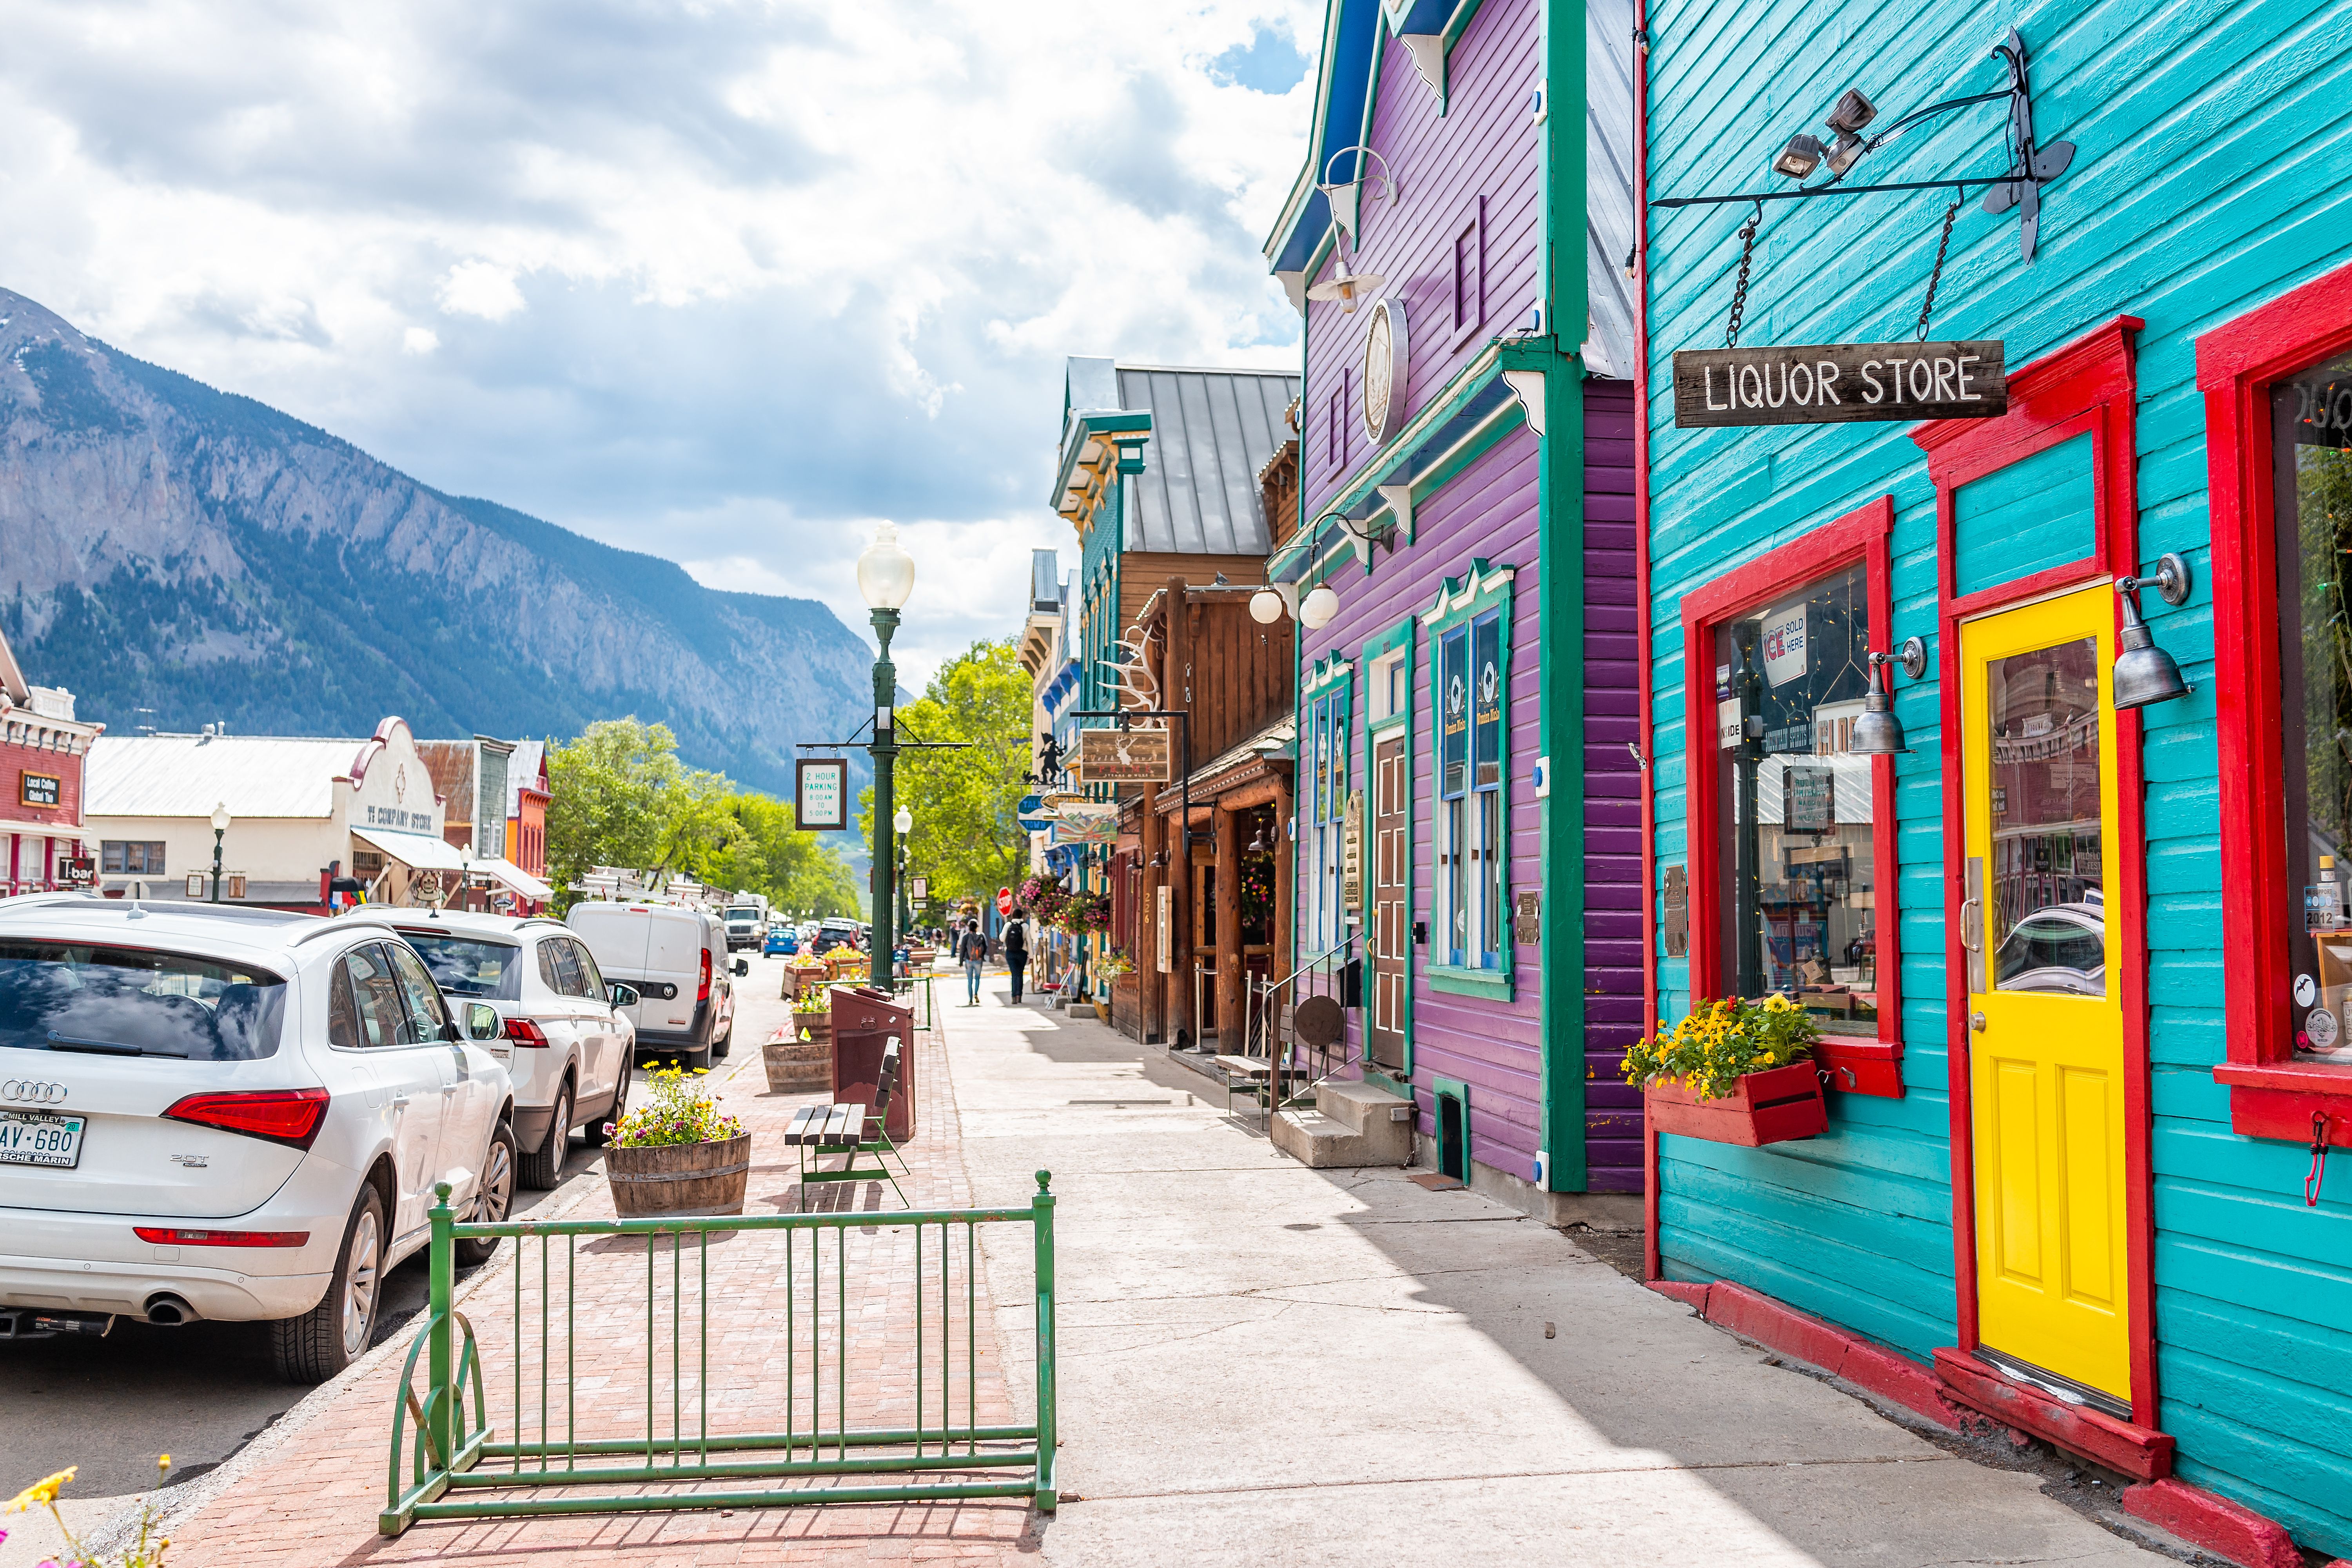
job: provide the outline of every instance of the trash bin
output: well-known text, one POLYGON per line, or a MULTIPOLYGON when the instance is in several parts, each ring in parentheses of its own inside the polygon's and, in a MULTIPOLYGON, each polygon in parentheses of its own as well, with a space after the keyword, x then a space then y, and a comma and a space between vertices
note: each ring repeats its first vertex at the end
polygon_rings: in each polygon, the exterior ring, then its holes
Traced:
POLYGON ((831 993, 832 1046, 832 1097, 836 1103, 856 1102, 871 1108, 876 1097, 883 1055, 894 1041, 899 1047, 899 1074, 885 1120, 885 1129, 893 1142, 904 1144, 915 1131, 914 1036, 913 1007, 894 1003, 886 994, 866 985, 835 985, 831 993))

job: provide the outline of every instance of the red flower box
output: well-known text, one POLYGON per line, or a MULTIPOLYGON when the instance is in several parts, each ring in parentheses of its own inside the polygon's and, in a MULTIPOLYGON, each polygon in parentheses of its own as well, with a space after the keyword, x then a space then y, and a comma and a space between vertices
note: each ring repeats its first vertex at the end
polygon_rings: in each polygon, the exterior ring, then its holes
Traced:
POLYGON ((1747 1147, 1813 1137, 1827 1130, 1826 1108, 1818 1070, 1811 1059, 1740 1077, 1732 1094, 1708 1101, 1678 1082, 1656 1082, 1644 1089, 1645 1111, 1652 1130, 1747 1147))

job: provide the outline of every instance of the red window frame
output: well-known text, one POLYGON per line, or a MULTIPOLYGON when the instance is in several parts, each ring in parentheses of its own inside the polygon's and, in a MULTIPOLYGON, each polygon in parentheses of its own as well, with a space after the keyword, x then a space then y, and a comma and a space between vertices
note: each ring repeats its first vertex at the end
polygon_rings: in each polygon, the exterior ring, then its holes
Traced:
POLYGON ((2329 1143, 2352 1148, 2352 1066, 2293 1060, 2285 910, 2274 895, 2284 880, 2284 767, 2277 712, 2281 703, 2270 388, 2276 382, 2352 347, 2352 266, 2346 265, 2198 338, 2198 381, 2207 409, 2223 928, 2226 950, 2240 958, 2226 967, 2226 1058, 2212 1076, 2230 1088, 2232 1128, 2241 1134, 2308 1142, 2323 1116, 2329 1143))
MULTIPOLYGON (((1719 795, 1713 757, 1715 699, 1711 662, 1703 653, 1715 625, 1786 595, 1792 584, 1807 583, 1861 563, 1864 567, 1872 649, 1891 652, 1890 546, 1894 498, 1885 495, 1685 595, 1681 604, 1685 673, 1685 734, 1690 875, 1689 973, 1693 997, 1721 994, 1724 966, 1716 912, 1721 858, 1716 834, 1719 795)), ((1897 879, 1895 758, 1881 755, 1872 760, 1873 855, 1875 884, 1884 901, 1877 924, 1878 1037, 1826 1037, 1815 1049, 1834 1089, 1897 1099, 1903 1095, 1900 918, 1897 879)))
MULTIPOLYGON (((1970 1038, 1965 998, 1966 958, 1957 910, 1965 862, 1960 637, 1962 623, 1982 614, 2137 572, 2137 555, 2135 334, 2146 325, 2140 318, 2122 315, 2008 375, 2008 413, 1996 418, 1928 422, 1912 433, 1926 455, 1937 501, 1938 626, 1946 883, 1947 1040, 1956 1313, 1959 1351, 1971 1354, 1979 1345, 1974 1131, 1970 1038), (1957 594, 1956 496, 1960 487, 2087 432, 2093 440, 2094 544, 2087 557, 1964 595, 1957 594)), ((2145 808, 2142 714, 2137 709, 2116 710, 2117 883, 2112 901, 2123 955, 2117 983, 2124 1033, 2126 1275, 2132 1337, 2129 1353, 2133 1443, 2156 1442, 2158 1414, 2154 1359, 2145 808)), ((2031 1410, 2017 1410, 2010 1417, 2032 1427, 2031 1410)))

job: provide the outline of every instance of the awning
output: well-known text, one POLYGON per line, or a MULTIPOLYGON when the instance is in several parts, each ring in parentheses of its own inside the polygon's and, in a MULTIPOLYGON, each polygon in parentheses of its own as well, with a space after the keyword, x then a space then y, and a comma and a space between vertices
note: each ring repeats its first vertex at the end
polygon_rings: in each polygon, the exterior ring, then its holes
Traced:
POLYGON ((537 902, 543 902, 551 898, 553 890, 551 886, 509 862, 501 858, 473 861, 470 868, 477 874, 487 873, 520 897, 537 902))
POLYGON ((467 864, 459 850, 441 838, 428 835, 352 826, 352 836, 414 869, 462 871, 467 864))

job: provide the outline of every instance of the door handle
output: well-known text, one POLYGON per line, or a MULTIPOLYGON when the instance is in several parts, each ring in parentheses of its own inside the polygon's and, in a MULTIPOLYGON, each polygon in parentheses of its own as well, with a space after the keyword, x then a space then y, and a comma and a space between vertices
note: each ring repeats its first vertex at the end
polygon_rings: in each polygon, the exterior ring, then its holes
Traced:
POLYGON ((1982 953, 1982 903, 1980 899, 1971 897, 1963 900, 1958 913, 1961 924, 1960 938, 1964 949, 1971 952, 1982 953))
POLYGON ((1969 1016, 1969 1026, 1972 1032, 1982 1033, 1986 1031, 1988 1023, 1985 1014, 1980 1011, 1972 1011, 1969 1016))
POLYGON ((411 1101, 411 1096, 404 1093, 394 1098, 390 1102, 393 1109, 397 1110, 406 1107, 411 1101))

